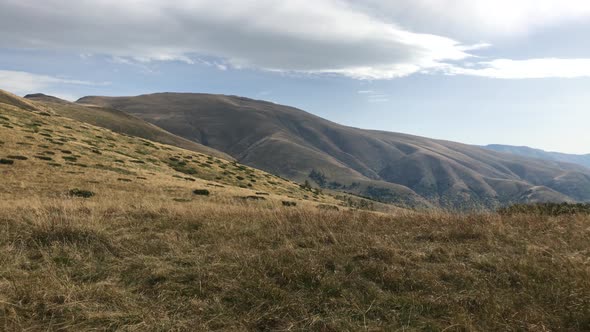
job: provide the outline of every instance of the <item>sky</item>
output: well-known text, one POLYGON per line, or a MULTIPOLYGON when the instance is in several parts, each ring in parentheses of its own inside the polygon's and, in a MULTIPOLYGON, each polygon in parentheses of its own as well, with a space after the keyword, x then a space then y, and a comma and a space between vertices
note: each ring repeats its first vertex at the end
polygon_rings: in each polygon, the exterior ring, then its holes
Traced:
POLYGON ((0 0, 0 88, 21 95, 40 92, 71 100, 88 95, 126 96, 157 92, 198 92, 237 95, 294 106, 344 125, 406 133, 478 145, 493 144, 523 145, 567 153, 590 153, 590 69, 590 1, 584 0, 284 0, 43 0, 0 0))

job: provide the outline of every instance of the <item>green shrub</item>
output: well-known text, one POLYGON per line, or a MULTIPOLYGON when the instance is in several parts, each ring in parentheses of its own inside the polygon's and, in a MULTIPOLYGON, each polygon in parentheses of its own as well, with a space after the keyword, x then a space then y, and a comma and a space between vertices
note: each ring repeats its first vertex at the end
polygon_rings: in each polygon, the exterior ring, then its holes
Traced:
POLYGON ((339 211, 339 208, 337 206, 325 204, 321 204, 317 206, 318 209, 332 211, 339 211))
POLYGON ((27 160, 28 158, 24 156, 18 156, 14 155, 16 156, 7 156, 7 159, 20 160, 27 160))
POLYGON ((6 159, 0 159, 0 164, 6 165, 10 165, 14 164, 14 160, 6 159))
POLYGON ((524 204, 516 204, 499 209, 497 213, 503 215, 529 214, 533 215, 556 216, 562 215, 585 214, 590 214, 590 203, 582 204, 583 203, 572 204, 574 203, 546 203, 524 204))
POLYGON ((209 190, 205 189, 195 189, 194 191, 193 189, 193 194, 198 195, 207 196, 211 195, 210 194, 209 190))
POLYGON ((88 198, 95 196, 94 195, 96 194, 92 192, 87 190, 76 189, 72 189, 68 191, 69 196, 77 197, 88 198))
POLYGON ((266 200, 266 198, 264 197, 251 195, 249 196, 240 197, 238 198, 244 200, 248 200, 257 201, 266 200))

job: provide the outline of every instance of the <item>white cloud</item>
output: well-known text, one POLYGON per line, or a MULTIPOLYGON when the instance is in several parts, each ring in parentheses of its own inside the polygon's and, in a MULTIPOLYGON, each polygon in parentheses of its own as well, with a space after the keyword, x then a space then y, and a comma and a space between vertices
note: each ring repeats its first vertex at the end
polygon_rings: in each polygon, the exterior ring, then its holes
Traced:
MULTIPOLYGON (((145 66, 152 61, 175 61, 204 64, 223 70, 231 68, 253 68, 276 72, 306 74, 331 74, 366 80, 393 79, 419 73, 440 73, 502 78, 573 77, 587 76, 584 70, 578 72, 574 66, 587 66, 584 59, 546 59, 516 60, 502 59, 476 63, 471 66, 467 61, 479 61, 474 52, 492 46, 486 42, 465 43, 443 36, 456 30, 479 36, 515 35, 525 34, 534 29, 566 21, 590 18, 590 1, 584 0, 395 0, 367 0, 362 2, 349 0, 257 0, 253 1, 231 0, 82 0, 74 1, 52 0, 0 0, 0 48, 29 48, 73 51, 80 55, 109 54, 115 63, 145 66), (438 35, 425 32, 437 31, 438 35)), ((21 78, 19 84, 48 84, 48 78, 35 82, 21 78)))
POLYGON ((0 70, 0 88, 18 94, 24 94, 38 92, 52 86, 63 84, 74 85, 104 85, 109 83, 96 83, 85 81, 75 80, 35 74, 27 72, 17 71, 0 70))
POLYGON ((531 33, 537 29, 555 25, 570 21, 582 20, 590 18, 590 1, 584 0, 398 0, 394 1, 384 0, 364 0, 363 2, 346 0, 370 13, 387 17, 418 30, 438 31, 455 36, 484 38, 497 37, 505 37, 509 38, 518 37, 531 33))
POLYGON ((465 75, 504 79, 526 79, 549 78, 573 78, 590 77, 590 59, 569 59, 548 58, 544 59, 531 59, 521 60, 499 59, 487 62, 481 62, 464 67, 452 66, 448 66, 442 69, 445 73, 452 75, 465 75))
POLYGON ((386 94, 372 90, 360 90, 356 92, 358 93, 358 94, 363 96, 366 97, 366 101, 370 103, 381 103, 388 102, 390 97, 386 94))
POLYGON ((237 68, 251 68, 287 72, 336 74, 361 79, 386 79, 406 76, 428 68, 437 67, 439 62, 461 60, 471 56, 466 52, 475 48, 446 37, 423 33, 416 33, 359 11, 342 0, 319 0, 312 3, 305 0, 269 0, 247 1, 225 0, 182 0, 178 1, 148 0, 121 1, 117 0, 85 0, 64 2, 60 0, 5 0, 0 2, 0 47, 13 48, 64 49, 80 53, 107 54, 116 58, 145 62, 157 60, 196 63, 199 56, 211 56, 223 59, 221 70, 228 65, 237 68))

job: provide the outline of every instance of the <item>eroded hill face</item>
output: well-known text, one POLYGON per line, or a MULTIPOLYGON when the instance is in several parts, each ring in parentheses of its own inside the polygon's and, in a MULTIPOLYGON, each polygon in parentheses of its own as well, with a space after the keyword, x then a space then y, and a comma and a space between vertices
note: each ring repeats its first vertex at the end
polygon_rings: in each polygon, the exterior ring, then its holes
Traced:
POLYGON ((584 167, 564 163, 536 160, 487 150, 474 146, 401 134, 366 130, 342 126, 294 108, 245 98, 218 95, 162 93, 135 97, 87 97, 80 99, 79 103, 115 108, 141 118, 175 134, 228 153, 242 163, 299 181, 310 180, 321 187, 356 193, 385 201, 417 206, 432 205, 458 209, 481 208, 493 208, 503 204, 515 202, 590 200, 590 171, 584 167))
POLYGON ((0 96, 0 172, 2 176, 0 199, 7 201, 56 198, 68 195, 81 196, 89 195, 94 199, 108 198, 111 202, 119 197, 128 202, 131 196, 137 199, 137 204, 141 205, 145 197, 165 201, 188 202, 201 199, 208 199, 230 204, 249 202, 282 206, 284 201, 299 205, 342 204, 339 200, 316 191, 302 189, 299 185, 262 171, 232 161, 115 132, 58 115, 54 107, 47 107, 1 91, 0 96))

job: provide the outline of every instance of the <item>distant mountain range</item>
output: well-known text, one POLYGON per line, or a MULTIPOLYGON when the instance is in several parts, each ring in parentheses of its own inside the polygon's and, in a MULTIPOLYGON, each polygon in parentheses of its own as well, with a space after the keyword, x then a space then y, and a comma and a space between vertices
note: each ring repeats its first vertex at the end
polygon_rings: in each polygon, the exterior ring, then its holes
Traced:
POLYGON ((581 155, 560 153, 558 152, 550 152, 525 146, 515 146, 505 145, 494 144, 485 146, 484 148, 500 152, 510 153, 522 156, 546 160, 573 163, 585 166, 590 168, 590 154, 581 155))
POLYGON ((201 94, 159 93, 134 97, 84 97, 77 101, 78 105, 90 106, 94 109, 114 109, 151 123, 175 135, 228 154, 240 162, 299 182, 310 181, 314 186, 353 193, 382 201, 414 206, 437 206, 454 209, 491 208, 515 202, 558 201, 590 201, 590 168, 554 160, 543 160, 495 151, 487 148, 397 133, 359 129, 340 125, 294 108, 268 102, 233 96, 201 94))

